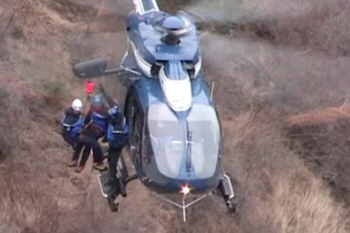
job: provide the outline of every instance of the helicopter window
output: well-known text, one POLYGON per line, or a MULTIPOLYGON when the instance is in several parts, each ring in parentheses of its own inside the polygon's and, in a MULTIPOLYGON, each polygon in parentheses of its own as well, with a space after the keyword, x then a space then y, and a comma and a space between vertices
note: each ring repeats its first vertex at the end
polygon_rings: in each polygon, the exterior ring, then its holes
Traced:
POLYGON ((221 138, 220 128, 217 116, 213 107, 194 103, 186 119, 181 120, 172 112, 166 104, 162 104, 151 105, 149 109, 147 122, 149 135, 144 135, 150 139, 146 144, 152 150, 158 166, 159 170, 166 176, 175 178, 179 176, 179 172, 183 165, 185 159, 190 157, 191 164, 191 168, 195 171, 198 178, 205 179, 211 177, 215 172, 217 167, 220 148, 221 138))
POLYGON ((211 106, 196 104, 194 104, 187 118, 188 130, 192 133, 191 142, 191 149, 192 163, 196 172, 198 177, 204 178, 212 176, 216 169, 220 147, 221 136, 219 123, 217 117, 215 110, 211 106))
POLYGON ((184 61, 182 62, 184 67, 188 73, 190 77, 190 79, 192 79, 196 78, 198 74, 201 69, 202 63, 201 59, 199 58, 198 60, 184 61))
POLYGON ((162 120, 149 118, 148 121, 148 127, 151 129, 150 138, 152 142, 154 151, 164 153, 170 153, 174 155, 180 153, 180 156, 183 151, 182 140, 183 142, 183 133, 178 121, 176 118, 174 119, 171 118, 162 120))
POLYGON ((184 143, 186 135, 184 134, 185 130, 185 121, 179 121, 178 119, 166 104, 160 103, 162 104, 158 104, 150 106, 148 114, 148 123, 149 135, 145 135, 150 138, 148 146, 152 148, 158 167, 163 174, 169 177, 177 177, 184 153, 186 153, 184 143))
POLYGON ((195 67, 191 61, 184 61, 183 64, 183 66, 187 71, 190 77, 190 79, 193 79, 195 75, 195 67))
POLYGON ((162 64, 158 62, 156 62, 152 65, 151 69, 151 73, 152 77, 157 77, 161 68, 161 66, 162 64))

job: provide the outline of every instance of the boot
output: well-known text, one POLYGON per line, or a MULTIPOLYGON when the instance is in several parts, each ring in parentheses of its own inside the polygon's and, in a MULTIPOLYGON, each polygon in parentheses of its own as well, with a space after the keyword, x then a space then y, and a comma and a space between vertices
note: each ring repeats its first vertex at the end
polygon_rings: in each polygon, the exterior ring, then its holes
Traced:
POLYGON ((83 171, 84 167, 84 166, 79 165, 81 166, 77 166, 74 171, 77 173, 79 173, 83 171))
POLYGON ((108 202, 110 207, 111 212, 117 212, 118 210, 119 205, 118 201, 116 204, 115 199, 117 198, 113 195, 111 195, 107 197, 108 202))
POLYGON ((100 171, 106 171, 107 169, 106 164, 105 166, 103 162, 94 162, 93 164, 93 168, 100 171))
POLYGON ((68 165, 68 167, 76 167, 77 165, 77 160, 72 160, 68 165))

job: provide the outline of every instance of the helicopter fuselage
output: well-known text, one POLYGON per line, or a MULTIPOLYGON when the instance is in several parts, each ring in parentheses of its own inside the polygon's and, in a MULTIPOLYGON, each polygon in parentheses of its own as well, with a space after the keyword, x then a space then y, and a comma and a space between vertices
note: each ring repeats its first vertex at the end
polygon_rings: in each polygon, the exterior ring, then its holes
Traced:
POLYGON ((137 9, 130 13, 127 18, 128 49, 121 64, 121 69, 106 70, 107 60, 101 59, 80 63, 74 66, 73 71, 77 77, 88 79, 99 76, 114 74, 110 82, 106 81, 102 85, 105 94, 117 99, 129 125, 129 153, 137 175, 129 176, 123 158, 119 161, 121 171, 117 178, 122 180, 121 185, 124 193, 126 184, 133 179, 137 178, 154 193, 161 194, 182 196, 182 205, 166 200, 184 210, 188 207, 209 194, 215 189, 219 191, 230 211, 235 211, 234 194, 230 177, 223 171, 222 164, 223 145, 221 125, 218 115, 212 100, 212 93, 201 69, 202 62, 199 50, 199 42, 195 25, 184 12, 180 12, 175 16, 159 11, 155 0, 134 0, 137 9), (201 195, 196 200, 187 205, 184 199, 188 193, 201 195))
POLYGON ((207 193, 217 187, 219 182, 222 178, 221 160, 222 148, 222 142, 219 123, 216 117, 216 112, 209 99, 209 89, 204 79, 200 78, 191 81, 193 97, 193 108, 186 112, 177 113, 172 110, 168 106, 164 100, 164 96, 158 80, 143 77, 130 88, 125 109, 130 128, 130 151, 137 175, 143 184, 155 191, 159 193, 179 193, 182 187, 187 186, 191 189, 191 193, 207 193), (192 129, 192 138, 188 138, 188 129, 192 129), (207 116, 203 115, 204 112, 209 112, 207 116), (211 126, 217 132, 212 132, 211 126), (190 127, 185 127, 188 123, 190 127))

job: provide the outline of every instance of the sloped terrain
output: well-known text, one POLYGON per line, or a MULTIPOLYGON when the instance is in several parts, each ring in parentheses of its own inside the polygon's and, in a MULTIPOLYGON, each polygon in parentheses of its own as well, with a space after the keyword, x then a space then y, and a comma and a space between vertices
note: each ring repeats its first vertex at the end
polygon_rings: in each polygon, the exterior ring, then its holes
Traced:
MULTIPOLYGON (((126 37, 123 31, 125 15, 132 9, 131 1, 93 0, 86 1, 74 0, 44 1, 24 0, 18 1, 0 0, 0 60, 0 212, 0 232, 75 232, 233 232, 237 233, 292 232, 300 233, 311 232, 349 232, 348 205, 350 199, 347 167, 349 163, 348 122, 344 121, 312 128, 286 129, 285 116, 328 106, 339 105, 347 101, 350 83, 350 74, 348 50, 350 6, 348 2, 340 0, 328 1, 288 1, 282 0, 250 1, 195 1, 186 7, 210 19, 206 26, 213 32, 204 34, 202 40, 205 72, 210 83, 215 81, 214 98, 223 124, 225 140, 225 168, 236 180, 236 190, 239 200, 238 213, 233 216, 227 214, 224 204, 220 198, 212 196, 189 209, 187 224, 182 222, 181 212, 151 195, 143 186, 136 182, 130 184, 128 199, 121 199, 120 210, 117 214, 109 212, 106 201, 102 197, 96 180, 97 174, 87 166, 82 174, 76 174, 65 166, 71 155, 71 151, 60 138, 58 127, 62 112, 74 97, 84 98, 83 85, 71 75, 71 66, 74 62, 96 57, 107 57, 113 65, 118 65, 124 54, 126 37), (238 17, 227 14, 227 9, 237 13, 238 17)), ((173 8, 172 3, 166 3, 168 8, 173 8)))

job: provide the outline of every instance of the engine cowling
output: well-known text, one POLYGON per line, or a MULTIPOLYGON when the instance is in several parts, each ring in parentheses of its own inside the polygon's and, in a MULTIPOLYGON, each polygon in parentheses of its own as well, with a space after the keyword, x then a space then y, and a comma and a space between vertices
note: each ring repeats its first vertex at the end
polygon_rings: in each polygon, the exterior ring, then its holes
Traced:
POLYGON ((162 88, 164 95, 169 106, 175 111, 186 111, 191 107, 192 103, 192 94, 190 78, 187 72, 180 61, 167 61, 160 69, 159 74, 159 78, 162 88))

